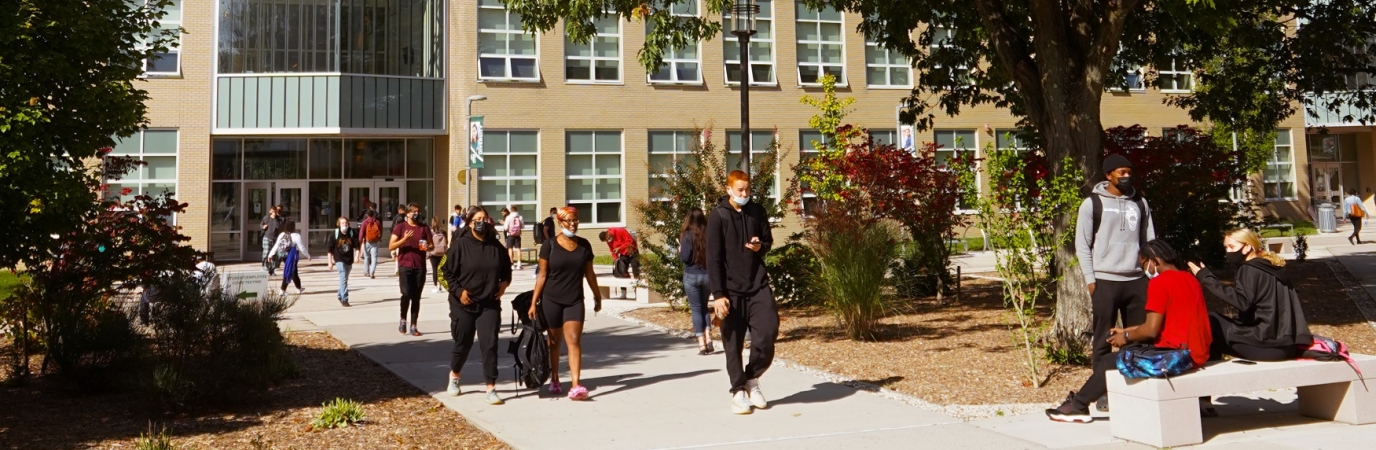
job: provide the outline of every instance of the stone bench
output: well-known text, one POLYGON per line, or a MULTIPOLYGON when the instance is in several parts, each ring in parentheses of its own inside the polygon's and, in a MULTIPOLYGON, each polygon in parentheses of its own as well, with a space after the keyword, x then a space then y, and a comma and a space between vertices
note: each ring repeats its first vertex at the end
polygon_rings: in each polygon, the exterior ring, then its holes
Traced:
POLYGON ((1127 379, 1114 369, 1107 374, 1108 397, 1111 408, 1111 433, 1116 438, 1162 447, 1198 444, 1203 442, 1198 397, 1212 396, 1297 387, 1300 413, 1306 416, 1352 424, 1376 424, 1376 356, 1353 354, 1353 358, 1364 374, 1360 376, 1346 362, 1295 361, 1275 362, 1247 365, 1226 361, 1211 362, 1200 370, 1168 379, 1127 379))
MULTIPOLYGON (((646 304, 661 303, 665 300, 657 293, 652 291, 645 285, 630 278, 618 278, 610 276, 599 276, 597 279, 600 292, 600 298, 604 299, 608 299, 612 298, 611 294, 615 288, 619 298, 627 298, 625 297, 620 297, 620 289, 625 288, 632 294, 637 302, 646 304)), ((584 282, 585 297, 592 299, 592 293, 589 287, 584 282)))

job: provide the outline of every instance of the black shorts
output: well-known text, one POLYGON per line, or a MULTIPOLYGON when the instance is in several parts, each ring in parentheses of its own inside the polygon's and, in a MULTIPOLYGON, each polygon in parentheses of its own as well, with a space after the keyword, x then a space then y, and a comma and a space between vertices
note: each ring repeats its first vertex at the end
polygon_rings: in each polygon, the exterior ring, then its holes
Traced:
POLYGON ((566 322, 576 321, 581 323, 585 321, 585 303, 581 300, 572 305, 563 305, 548 301, 540 301, 540 313, 543 314, 547 324, 552 328, 561 327, 566 322))
POLYGON ((521 235, 507 235, 505 239, 506 247, 509 248, 521 248, 521 235))

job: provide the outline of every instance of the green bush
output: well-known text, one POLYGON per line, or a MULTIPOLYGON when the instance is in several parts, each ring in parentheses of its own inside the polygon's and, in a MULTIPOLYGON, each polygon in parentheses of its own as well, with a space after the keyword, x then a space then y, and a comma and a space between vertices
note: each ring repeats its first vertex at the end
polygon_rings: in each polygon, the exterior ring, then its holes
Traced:
POLYGON ((835 220, 847 217, 843 214, 832 214, 822 211, 815 220, 810 220, 809 245, 819 265, 818 281, 825 296, 823 303, 846 330, 852 340, 871 340, 875 338, 874 330, 884 313, 884 292, 890 282, 886 277, 891 261, 897 251, 896 244, 899 234, 896 226, 886 221, 835 220))
POLYGON ((362 404, 355 401, 337 398, 333 401, 324 403, 321 413, 311 424, 312 428, 319 430, 334 428, 342 428, 366 419, 362 404))
POLYGON ((174 445, 165 427, 155 434, 150 426, 148 434, 140 433, 139 437, 135 440, 135 450, 176 450, 180 447, 174 445))
POLYGON ((781 305, 794 306, 808 306, 817 304, 822 298, 817 277, 820 271, 818 260, 810 249, 800 242, 800 235, 790 236, 788 243, 774 248, 766 254, 764 262, 771 281, 771 288, 776 299, 781 305))
POLYGON ((890 272, 891 278, 896 294, 904 298, 918 298, 936 295, 939 290, 944 294, 951 292, 955 283, 954 275, 941 261, 942 255, 931 255, 923 251, 925 247, 916 245, 911 241, 903 241, 896 244, 895 256, 892 260, 890 272))

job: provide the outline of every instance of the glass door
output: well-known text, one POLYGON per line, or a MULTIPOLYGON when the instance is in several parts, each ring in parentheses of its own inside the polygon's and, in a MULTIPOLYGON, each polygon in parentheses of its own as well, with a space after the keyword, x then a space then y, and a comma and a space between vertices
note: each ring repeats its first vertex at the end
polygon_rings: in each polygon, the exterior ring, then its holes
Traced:
POLYGON ((378 210, 381 216, 384 228, 390 232, 391 228, 396 220, 401 220, 396 214, 399 206, 405 204, 405 183, 400 181, 392 182, 376 181, 374 184, 376 188, 376 198, 378 198, 378 210))
POLYGON ((1316 204, 1328 202, 1341 204, 1343 192, 1343 178, 1339 163, 1313 163, 1312 168, 1314 188, 1312 201, 1316 204))
POLYGON ((263 218, 267 216, 270 208, 275 204, 272 197, 272 184, 267 182, 244 184, 244 198, 248 200, 243 204, 246 210, 243 215, 245 221, 242 228, 247 231, 243 234, 245 240, 242 256, 244 260, 259 261, 263 256, 263 250, 261 244, 264 232, 262 225, 263 218))
POLYGON ((306 188, 306 182, 275 182, 276 204, 283 206, 282 214, 288 220, 295 222, 299 232, 305 232, 307 226, 304 201, 306 188))
POLYGON ((343 181, 343 194, 344 216, 349 218, 353 221, 352 226, 358 226, 364 218, 363 214, 366 210, 368 205, 377 199, 374 182, 370 181, 343 181))

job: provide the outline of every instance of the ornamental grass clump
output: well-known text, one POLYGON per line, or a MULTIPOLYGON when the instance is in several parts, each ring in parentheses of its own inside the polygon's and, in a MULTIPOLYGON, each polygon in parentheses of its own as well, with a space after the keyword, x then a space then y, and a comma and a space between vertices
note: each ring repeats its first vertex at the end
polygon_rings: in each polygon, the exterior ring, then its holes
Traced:
POLYGON ((889 283, 886 273, 896 253, 899 232, 893 222, 878 220, 860 220, 849 214, 824 211, 811 220, 808 234, 809 246, 815 255, 819 267, 818 280, 824 298, 823 305, 835 317, 852 340, 873 340, 877 337, 875 331, 884 314, 885 292, 889 283))
POLYGON ((342 428, 363 421, 366 417, 361 403, 351 400, 337 398, 333 401, 324 403, 322 413, 310 424, 313 429, 320 430, 334 428, 342 428))

